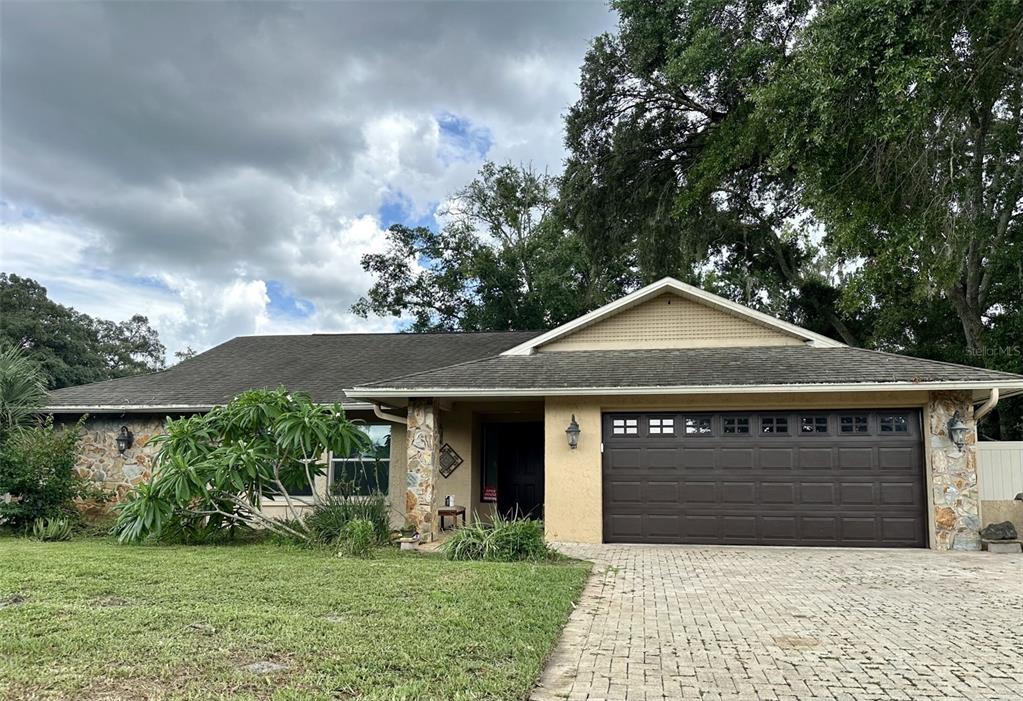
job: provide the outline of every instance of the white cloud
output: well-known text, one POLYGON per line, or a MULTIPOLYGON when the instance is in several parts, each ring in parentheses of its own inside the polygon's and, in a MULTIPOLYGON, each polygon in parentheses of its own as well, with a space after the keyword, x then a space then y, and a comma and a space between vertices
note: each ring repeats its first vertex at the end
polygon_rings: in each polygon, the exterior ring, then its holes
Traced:
POLYGON ((597 3, 544 3, 524 11, 518 3, 233 4, 175 5, 18 3, 5 5, 0 34, 4 99, 0 105, 3 135, 0 145, 0 269, 39 279, 55 299, 92 315, 119 320, 138 312, 149 316, 171 353, 188 345, 201 350, 238 334, 390 330, 394 319, 358 319, 349 307, 373 282, 358 263, 365 253, 383 250, 386 222, 378 220, 380 206, 399 198, 412 220, 431 215, 436 204, 467 183, 480 165, 479 144, 489 145, 488 158, 561 170, 561 116, 577 95, 578 68, 590 38, 612 26, 613 16, 597 3), (470 138, 450 139, 437 121, 448 115, 470 138))

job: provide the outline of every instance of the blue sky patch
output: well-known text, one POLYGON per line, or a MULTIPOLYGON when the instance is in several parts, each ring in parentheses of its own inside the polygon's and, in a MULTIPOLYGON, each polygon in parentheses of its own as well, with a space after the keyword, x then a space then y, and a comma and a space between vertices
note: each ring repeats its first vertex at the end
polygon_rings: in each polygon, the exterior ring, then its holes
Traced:
POLYGON ((492 134, 486 127, 474 125, 469 119, 452 113, 445 112, 438 115, 436 119, 439 127, 442 147, 439 156, 442 162, 446 164, 460 160, 480 160, 484 158, 494 143, 492 134))
POLYGON ((267 280, 266 284, 267 294, 269 298, 268 312, 272 316, 301 319, 310 317, 315 311, 315 306, 311 301, 293 296, 282 283, 276 280, 267 280))
POLYGON ((432 228, 436 226, 437 222, 433 215, 438 202, 428 202, 425 214, 417 215, 413 200, 399 191, 390 191, 384 198, 377 212, 381 227, 387 228, 394 224, 402 224, 409 227, 422 226, 432 228))

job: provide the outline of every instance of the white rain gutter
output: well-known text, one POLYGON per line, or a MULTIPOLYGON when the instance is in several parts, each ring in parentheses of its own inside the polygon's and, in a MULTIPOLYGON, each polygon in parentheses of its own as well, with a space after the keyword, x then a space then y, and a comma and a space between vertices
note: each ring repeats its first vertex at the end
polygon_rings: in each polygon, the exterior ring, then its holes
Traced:
POLYGON ((999 400, 999 388, 992 388, 988 399, 975 411, 974 418, 977 422, 980 420, 994 409, 999 400))
POLYGON ((378 418, 395 423, 407 425, 408 421, 406 417, 401 416, 384 412, 381 408, 382 405, 376 402, 372 403, 374 413, 378 418))

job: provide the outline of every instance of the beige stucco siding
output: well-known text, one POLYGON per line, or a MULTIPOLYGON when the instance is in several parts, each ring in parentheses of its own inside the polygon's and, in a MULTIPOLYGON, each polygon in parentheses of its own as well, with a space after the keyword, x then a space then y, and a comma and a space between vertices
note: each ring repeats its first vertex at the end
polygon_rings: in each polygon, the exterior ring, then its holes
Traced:
POLYGON ((540 351, 559 351, 754 346, 799 345, 802 340, 753 321, 691 301, 677 294, 665 293, 541 347, 540 351))
POLYGON ((545 526, 548 539, 554 541, 599 543, 603 541, 602 494, 601 416, 604 411, 663 409, 705 411, 780 410, 802 408, 834 409, 891 407, 896 408, 924 407, 928 400, 927 392, 881 392, 877 393, 822 393, 635 396, 547 397, 545 416, 545 526), (574 413, 581 430, 577 449, 569 449, 564 431, 574 413))

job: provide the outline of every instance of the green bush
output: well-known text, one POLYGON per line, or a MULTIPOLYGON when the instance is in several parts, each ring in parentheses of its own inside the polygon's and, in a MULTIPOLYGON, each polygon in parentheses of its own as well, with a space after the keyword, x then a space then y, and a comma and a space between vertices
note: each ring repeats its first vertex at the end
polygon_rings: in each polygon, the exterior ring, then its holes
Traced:
POLYGON ((37 540, 44 541, 64 541, 70 539, 74 528, 74 522, 68 518, 59 517, 57 518, 38 518, 33 522, 32 531, 32 537, 37 540))
POLYGON ((65 517, 74 520, 78 515, 73 502, 82 492, 86 485, 77 476, 74 471, 81 432, 81 422, 70 428, 59 430, 54 427, 52 417, 48 417, 42 424, 14 431, 6 437, 0 449, 0 524, 17 529, 28 529, 37 519, 65 517))
POLYGON ((544 529, 542 521, 530 519, 507 519, 497 514, 492 523, 484 523, 475 518, 473 524, 456 530, 442 545, 442 550, 449 559, 456 560, 519 561, 550 559, 554 554, 544 541, 544 529))
POLYGON ((374 547, 380 543, 376 529, 375 524, 367 519, 355 518, 347 523, 342 530, 337 542, 340 554, 355 557, 365 557, 369 555, 374 547))
POLYGON ((378 493, 370 496, 357 496, 346 494, 332 494, 316 505, 310 514, 306 516, 304 524, 313 539, 318 542, 331 544, 338 541, 347 525, 354 520, 364 520, 372 524, 375 543, 382 544, 388 541, 390 532, 388 507, 386 497, 378 493))

